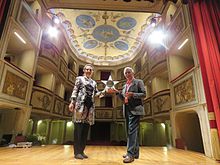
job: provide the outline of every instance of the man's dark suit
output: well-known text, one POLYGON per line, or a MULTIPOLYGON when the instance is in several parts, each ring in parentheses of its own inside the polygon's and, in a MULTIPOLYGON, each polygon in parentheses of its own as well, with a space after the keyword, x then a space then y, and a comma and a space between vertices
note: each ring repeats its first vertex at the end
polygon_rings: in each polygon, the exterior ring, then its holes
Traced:
POLYGON ((142 99, 146 96, 146 92, 143 81, 139 79, 134 79, 131 84, 128 90, 126 88, 126 83, 123 87, 122 92, 117 94, 121 100, 124 100, 126 91, 127 92, 133 92, 133 96, 128 99, 128 103, 127 104, 123 104, 123 113, 125 117, 126 121, 127 139, 127 154, 129 157, 138 158, 139 156, 139 130, 140 120, 140 116, 145 114, 145 112, 143 106, 142 99))

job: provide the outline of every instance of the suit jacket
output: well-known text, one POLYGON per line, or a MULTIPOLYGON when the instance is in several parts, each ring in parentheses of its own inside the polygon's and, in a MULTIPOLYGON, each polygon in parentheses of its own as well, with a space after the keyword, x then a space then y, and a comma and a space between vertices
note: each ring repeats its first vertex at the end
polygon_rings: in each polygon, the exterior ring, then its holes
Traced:
MULTIPOLYGON (((128 92, 133 92, 134 95, 128 99, 128 103, 125 107, 125 104, 123 104, 123 114, 125 114, 125 110, 130 110, 133 115, 145 115, 145 113, 142 100, 143 100, 144 97, 146 97, 146 92, 143 81, 139 79, 134 79, 131 84, 129 89, 128 92)), ((118 94, 119 98, 124 101, 126 90, 126 83, 123 87, 122 91, 119 93, 118 94)))

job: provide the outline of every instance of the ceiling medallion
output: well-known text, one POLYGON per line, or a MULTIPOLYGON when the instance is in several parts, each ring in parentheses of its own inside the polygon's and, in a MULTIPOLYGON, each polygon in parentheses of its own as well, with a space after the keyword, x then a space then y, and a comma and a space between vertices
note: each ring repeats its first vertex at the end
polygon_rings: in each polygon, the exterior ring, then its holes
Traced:
POLYGON ((87 41, 83 44, 84 48, 89 49, 95 48, 98 44, 99 43, 95 40, 89 40, 87 41))
POLYGON ((97 27, 96 27, 93 32, 92 35, 94 38, 101 42, 107 43, 108 42, 112 42, 118 39, 120 35, 119 31, 114 27, 110 25, 101 25, 97 27))
POLYGON ((117 20, 117 27, 124 30, 130 30, 136 26, 137 22, 134 18, 128 17, 123 17, 125 18, 121 18, 118 22, 117 20))
POLYGON ((94 27, 95 25, 95 21, 91 16, 87 15, 79 15, 78 17, 77 15, 76 21, 77 25, 82 28, 88 29, 94 27))
POLYGON ((116 41, 115 43, 114 41, 114 46, 119 49, 123 51, 127 51, 129 48, 128 44, 123 41, 116 41))
POLYGON ((144 36, 147 25, 147 21, 148 17, 152 15, 151 13, 140 13, 105 11, 85 10, 63 9, 53 9, 54 13, 59 13, 62 24, 69 38, 74 49, 73 50, 78 57, 81 57, 88 62, 90 61, 95 64, 101 63, 110 65, 113 60, 115 64, 123 63, 132 59, 141 47, 143 41, 141 36, 144 36))

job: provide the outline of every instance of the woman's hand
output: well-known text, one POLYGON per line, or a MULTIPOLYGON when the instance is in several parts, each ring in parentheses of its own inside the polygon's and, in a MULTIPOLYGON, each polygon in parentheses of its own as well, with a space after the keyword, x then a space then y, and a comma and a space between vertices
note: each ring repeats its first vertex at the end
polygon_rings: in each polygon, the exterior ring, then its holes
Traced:
POLYGON ((69 105, 69 111, 72 112, 74 111, 75 107, 75 103, 76 102, 72 101, 71 102, 69 105))

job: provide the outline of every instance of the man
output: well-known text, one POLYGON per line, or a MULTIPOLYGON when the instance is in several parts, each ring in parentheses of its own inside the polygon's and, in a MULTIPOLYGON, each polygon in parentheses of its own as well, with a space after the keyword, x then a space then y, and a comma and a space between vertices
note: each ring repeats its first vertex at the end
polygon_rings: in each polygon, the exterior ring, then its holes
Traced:
POLYGON ((124 70, 124 77, 125 75, 127 81, 123 88, 121 92, 116 92, 116 95, 118 95, 120 99, 124 101, 123 107, 123 111, 126 121, 127 141, 127 153, 122 157, 124 158, 123 162, 126 163, 130 163, 139 158, 139 136, 140 116, 145 114, 144 109, 142 101, 143 98, 146 97, 146 92, 143 81, 139 79, 135 79, 134 76, 134 72, 132 68, 128 67, 127 66, 124 70))
POLYGON ((77 159, 81 159, 88 158, 88 157, 84 152, 89 129, 90 125, 94 125, 94 112, 95 108, 94 97, 95 95, 99 95, 101 94, 97 89, 97 85, 95 81, 91 78, 93 74, 94 70, 93 66, 90 64, 86 64, 83 69, 84 75, 82 76, 78 76, 76 79, 74 88, 70 99, 71 101, 69 105, 69 109, 72 113, 73 111, 74 131, 74 157, 77 159))

